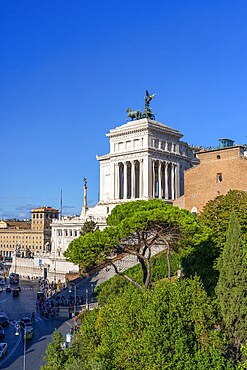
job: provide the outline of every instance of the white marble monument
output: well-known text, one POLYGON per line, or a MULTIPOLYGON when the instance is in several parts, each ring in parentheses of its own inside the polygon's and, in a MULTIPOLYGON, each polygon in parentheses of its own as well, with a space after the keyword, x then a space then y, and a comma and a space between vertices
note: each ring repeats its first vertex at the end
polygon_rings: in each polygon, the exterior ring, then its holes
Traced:
POLYGON ((84 207, 81 216, 82 218, 89 217, 97 219, 97 216, 106 217, 116 205, 125 202, 138 199, 149 200, 147 199, 160 198, 167 202, 171 202, 183 195, 184 181, 184 171, 199 162, 194 154, 195 148, 180 140, 183 136, 179 131, 154 120, 144 118, 129 122, 111 130, 107 135, 110 140, 110 153, 102 156, 96 156, 100 163, 100 199, 98 204, 94 208, 88 209, 86 213, 84 207))
POLYGON ((100 201, 93 207, 87 208, 87 186, 86 179, 84 179, 84 202, 80 217, 66 217, 52 221, 52 238, 50 258, 59 260, 61 264, 64 260, 64 270, 66 273, 66 264, 63 254, 72 240, 80 235, 81 228, 86 220, 94 220, 101 230, 106 226, 106 218, 114 207, 118 204, 139 199, 145 200, 159 198, 169 203, 183 195, 184 187, 184 171, 199 163, 194 153, 199 150, 180 140, 183 136, 179 131, 150 118, 144 118, 131 121, 113 129, 107 135, 110 142, 110 153, 96 157, 100 164, 100 201))

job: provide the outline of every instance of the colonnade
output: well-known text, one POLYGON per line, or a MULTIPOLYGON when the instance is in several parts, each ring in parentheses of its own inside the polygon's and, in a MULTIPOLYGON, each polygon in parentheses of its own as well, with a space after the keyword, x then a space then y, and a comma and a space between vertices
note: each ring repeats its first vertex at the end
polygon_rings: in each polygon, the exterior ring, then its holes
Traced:
POLYGON ((180 181, 179 164, 167 161, 157 160, 151 160, 150 164, 144 179, 143 164, 143 160, 134 160, 132 161, 127 161, 116 163, 114 171, 115 175, 115 186, 114 191, 115 195, 115 199, 127 199, 146 198, 144 199, 157 198, 171 200, 178 198, 180 195, 180 181), (144 194, 144 181, 149 183, 145 187, 147 194, 144 194))
POLYGON ((143 160, 134 160, 132 161, 128 161, 122 162, 115 164, 115 199, 128 199, 143 198, 143 160))
POLYGON ((152 197, 157 198, 169 200, 174 200, 180 196, 180 181, 179 164, 167 161, 153 160, 152 163, 152 197))

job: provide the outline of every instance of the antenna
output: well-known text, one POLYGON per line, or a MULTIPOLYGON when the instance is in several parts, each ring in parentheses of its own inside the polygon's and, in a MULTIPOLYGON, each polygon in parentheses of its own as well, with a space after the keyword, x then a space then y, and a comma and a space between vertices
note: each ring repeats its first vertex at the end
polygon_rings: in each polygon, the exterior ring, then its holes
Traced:
POLYGON ((60 221, 62 218, 62 190, 61 188, 60 197, 60 221))

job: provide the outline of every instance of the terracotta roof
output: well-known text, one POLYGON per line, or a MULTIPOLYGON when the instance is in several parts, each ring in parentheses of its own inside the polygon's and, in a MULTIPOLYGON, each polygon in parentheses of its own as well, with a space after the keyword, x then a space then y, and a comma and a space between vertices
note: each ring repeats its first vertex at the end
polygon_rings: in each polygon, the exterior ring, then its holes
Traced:
POLYGON ((42 207, 36 208, 31 211, 32 212, 58 212, 58 210, 48 206, 44 206, 42 207))
POLYGON ((30 229, 31 227, 31 221, 14 221, 4 220, 4 221, 6 224, 8 229, 30 229))

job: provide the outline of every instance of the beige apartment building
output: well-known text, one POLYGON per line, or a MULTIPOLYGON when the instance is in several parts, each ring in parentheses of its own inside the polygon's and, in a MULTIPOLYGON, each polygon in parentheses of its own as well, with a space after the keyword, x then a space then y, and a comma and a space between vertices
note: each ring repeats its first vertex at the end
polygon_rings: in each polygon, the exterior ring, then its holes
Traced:
POLYGON ((49 251, 51 246, 51 223, 53 219, 58 219, 59 211, 56 209, 49 207, 42 207, 31 210, 31 220, 25 221, 12 221, 4 220, 0 221, 0 256, 5 257, 11 257, 15 251, 17 255, 24 257, 27 256, 32 256, 40 252, 49 251))

